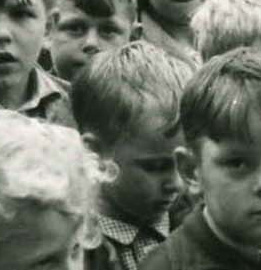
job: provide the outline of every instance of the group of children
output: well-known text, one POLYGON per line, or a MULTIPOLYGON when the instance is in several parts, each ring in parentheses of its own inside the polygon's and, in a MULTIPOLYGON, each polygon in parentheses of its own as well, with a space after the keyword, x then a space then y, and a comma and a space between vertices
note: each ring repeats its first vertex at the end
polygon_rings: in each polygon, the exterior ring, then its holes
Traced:
MULTIPOLYGON (((0 4, 0 243, 0 269, 11 270, 103 270, 169 269, 176 270, 205 270, 222 269, 255 270, 261 267, 261 119, 261 52, 259 47, 261 34, 261 4, 256 0, 186 0, 149 0, 145 3, 129 0, 3 0, 0 4), (171 37, 170 25, 177 25, 172 46, 151 40, 154 45, 143 40, 129 41, 134 39, 137 23, 142 12, 171 37), (36 63, 44 43, 49 46, 53 67, 48 73, 36 63), (206 63, 200 68, 201 62, 194 58, 196 50, 206 63), (188 33, 188 22, 192 17, 191 28, 188 33)), ((146 31, 145 26, 139 38, 147 40, 146 31)))

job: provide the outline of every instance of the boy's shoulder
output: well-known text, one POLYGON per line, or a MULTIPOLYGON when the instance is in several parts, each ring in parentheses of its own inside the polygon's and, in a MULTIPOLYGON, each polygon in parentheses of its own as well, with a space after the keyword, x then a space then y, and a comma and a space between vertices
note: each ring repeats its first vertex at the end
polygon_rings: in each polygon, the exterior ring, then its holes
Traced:
POLYGON ((194 242, 194 239, 191 238, 190 232, 187 231, 189 224, 192 219, 196 221, 194 215, 193 218, 191 213, 185 220, 184 223, 174 231, 172 233, 168 239, 150 253, 147 258, 143 261, 141 265, 140 270, 152 270, 156 269, 177 270, 197 270, 196 264, 196 255, 199 251, 197 246, 194 242))
POLYGON ((221 242, 212 232, 209 228, 203 216, 201 207, 199 207, 186 218, 183 224, 174 231, 167 240, 149 254, 149 255, 141 264, 140 270, 155 270, 159 269, 172 270, 210 270, 217 269, 221 270, 246 269, 258 269, 258 267, 244 259, 238 252, 221 242))

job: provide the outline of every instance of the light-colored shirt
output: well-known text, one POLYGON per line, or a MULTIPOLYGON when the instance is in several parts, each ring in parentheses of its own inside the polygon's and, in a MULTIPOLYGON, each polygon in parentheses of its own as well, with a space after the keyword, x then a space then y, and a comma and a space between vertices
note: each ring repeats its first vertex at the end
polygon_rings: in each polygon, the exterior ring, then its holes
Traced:
POLYGON ((36 66, 30 75, 30 79, 28 91, 28 98, 17 111, 30 117, 34 117, 44 119, 49 122, 69 127, 76 128, 76 123, 73 116, 71 108, 71 104, 69 98, 68 92, 70 91, 70 84, 67 82, 51 75, 38 66, 36 66))

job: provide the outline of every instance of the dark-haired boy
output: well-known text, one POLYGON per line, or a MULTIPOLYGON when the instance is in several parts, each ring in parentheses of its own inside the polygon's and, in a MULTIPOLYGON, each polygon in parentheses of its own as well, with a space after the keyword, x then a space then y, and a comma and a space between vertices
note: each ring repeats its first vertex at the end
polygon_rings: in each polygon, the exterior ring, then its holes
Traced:
POLYGON ((50 33, 51 49, 51 53, 54 65, 54 70, 59 77, 71 81, 74 76, 90 57, 98 52, 109 49, 113 49, 119 46, 123 45, 129 41, 133 28, 133 23, 136 17, 135 0, 58 0, 57 5, 52 14, 51 19, 51 29, 50 33))
POLYGON ((182 226, 177 229, 165 243, 152 252, 143 264, 140 269, 156 270, 160 269, 169 270, 211 270, 215 269, 238 270, 256 270, 261 268, 261 131, 261 55, 259 51, 251 48, 241 48, 219 56, 213 57, 195 76, 188 85, 182 100, 181 109, 181 119, 184 129, 187 142, 187 148, 180 147, 176 152, 180 173, 189 185, 189 189, 202 193, 205 202, 199 208, 186 219, 182 226))

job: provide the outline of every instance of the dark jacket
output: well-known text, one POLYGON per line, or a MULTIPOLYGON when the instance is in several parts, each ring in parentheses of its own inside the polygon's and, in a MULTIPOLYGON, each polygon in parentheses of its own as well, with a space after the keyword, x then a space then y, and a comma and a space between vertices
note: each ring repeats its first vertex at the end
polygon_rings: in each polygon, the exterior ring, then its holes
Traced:
POLYGON ((142 270, 157 270, 161 269, 168 270, 254 270, 261 269, 261 262, 259 256, 254 256, 252 258, 245 256, 219 240, 213 233, 208 226, 203 216, 202 209, 198 207, 197 211, 193 212, 176 231, 173 232, 170 238, 150 253, 148 257, 143 261, 139 269, 142 270))

